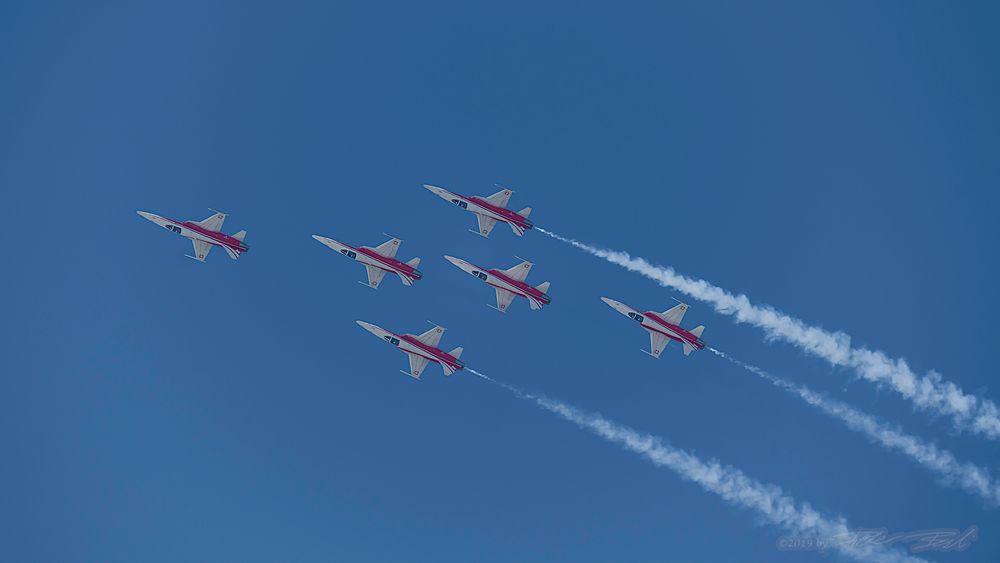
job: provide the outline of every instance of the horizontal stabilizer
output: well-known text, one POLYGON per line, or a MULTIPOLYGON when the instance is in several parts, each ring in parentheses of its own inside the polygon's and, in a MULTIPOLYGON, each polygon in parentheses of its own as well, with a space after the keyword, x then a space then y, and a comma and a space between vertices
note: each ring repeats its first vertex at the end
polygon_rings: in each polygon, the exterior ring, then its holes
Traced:
POLYGON ((236 239, 240 241, 243 241, 247 233, 247 231, 246 230, 242 230, 231 236, 236 239))
POLYGON ((413 268, 417 268, 420 262, 420 258, 414 258, 406 262, 406 264, 413 268))
POLYGON ((523 217, 528 217, 533 209, 530 207, 526 207, 517 213, 523 217))
POLYGON ((546 281, 534 287, 537 289, 543 293, 547 293, 548 290, 550 285, 550 282, 546 281))
POLYGON ((461 355, 464 350, 462 347, 457 347, 448 353, 450 354, 450 355, 457 359, 460 358, 461 355))
POLYGON ((693 347, 686 343, 684 343, 683 346, 683 352, 685 356, 688 356, 694 349, 693 347))
POLYGON ((703 324, 692 329, 690 332, 697 337, 700 338, 703 332, 705 327, 704 328, 703 324))

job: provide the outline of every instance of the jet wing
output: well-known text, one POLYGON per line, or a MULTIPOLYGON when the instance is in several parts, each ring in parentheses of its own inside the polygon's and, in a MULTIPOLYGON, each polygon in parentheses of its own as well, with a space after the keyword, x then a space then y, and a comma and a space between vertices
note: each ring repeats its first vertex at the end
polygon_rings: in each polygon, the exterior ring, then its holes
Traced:
POLYGON ((212 248, 211 244, 198 240, 192 238, 192 242, 194 251, 194 255, 191 257, 204 262, 212 248))
POLYGON ((650 337, 651 355, 658 359, 661 353, 669 343, 670 339, 666 336, 660 333, 650 331, 650 337))
POLYGON ((368 285, 373 288, 377 289, 386 271, 369 265, 365 265, 368 277, 368 285))
POLYGON ((666 322, 679 326, 688 308, 688 305, 682 303, 662 313, 661 316, 666 322))
POLYGON ((505 209, 513 191, 505 188, 483 199, 492 205, 503 208, 505 209))
POLYGON ((496 292, 497 307, 500 311, 505 312, 507 308, 517 294, 501 288, 495 288, 496 292))
POLYGON ((437 347, 445 330, 443 327, 437 326, 416 337, 416 339, 426 345, 433 347, 437 347))
POLYGON ((374 248, 373 250, 380 255, 389 258, 394 258, 401 242, 401 240, 393 237, 392 239, 374 248))
POLYGON ((504 273, 513 279, 524 282, 533 264, 527 261, 523 261, 523 262, 504 271, 504 273))
POLYGON ((496 223, 495 219, 477 213, 477 216, 480 234, 486 237, 488 237, 496 223))
POLYGON ((427 358, 411 353, 407 353, 409 358, 410 370, 410 375, 413 377, 418 379, 429 362, 427 358))
POLYGON ((225 219, 226 215, 222 213, 217 213, 197 223, 208 231, 220 232, 225 219))

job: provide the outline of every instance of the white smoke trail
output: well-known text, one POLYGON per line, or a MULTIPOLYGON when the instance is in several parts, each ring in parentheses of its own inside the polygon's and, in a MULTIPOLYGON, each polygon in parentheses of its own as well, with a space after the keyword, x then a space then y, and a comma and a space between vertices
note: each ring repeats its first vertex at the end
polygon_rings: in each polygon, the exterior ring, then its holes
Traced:
POLYGON ((694 482, 707 491, 715 494, 732 505, 753 511, 768 523, 795 534, 831 540, 831 547, 841 553, 859 561, 887 563, 924 561, 895 550, 873 545, 862 545, 846 540, 852 536, 850 528, 844 519, 824 516, 806 503, 800 503, 776 486, 756 481, 737 469, 714 461, 706 462, 692 454, 664 443, 657 437, 639 432, 609 420, 598 414, 584 412, 563 402, 532 394, 498 381, 467 367, 469 372, 509 391, 519 398, 532 402, 544 409, 630 451, 644 456, 656 466, 670 469, 683 479, 694 482))
POLYGON ((666 287, 670 287, 694 298, 712 304, 717 312, 734 317, 737 322, 750 324, 764 330, 768 338, 788 342, 837 366, 851 367, 862 378, 878 384, 886 384, 921 409, 935 414, 949 416, 958 430, 967 431, 993 439, 1000 439, 1000 410, 994 402, 966 393, 954 383, 943 380, 940 374, 933 371, 924 376, 915 375, 904 360, 889 358, 884 352, 852 347, 849 335, 842 332, 830 332, 780 312, 770 306, 753 304, 746 295, 734 295, 704 280, 689 278, 679 274, 669 267, 655 265, 642 258, 633 257, 624 252, 600 248, 536 227, 542 233, 631 271, 636 272, 666 287))
POLYGON ((991 507, 1000 506, 1000 486, 993 479, 988 469, 973 464, 958 461, 950 451, 942 449, 917 437, 891 427, 874 417, 841 402, 829 399, 806 387, 797 385, 773 375, 756 366, 745 363, 711 347, 706 347, 713 353, 755 374, 776 386, 798 397, 828 415, 844 422, 848 428, 862 433, 874 442, 890 450, 901 452, 938 476, 944 484, 954 486, 980 497, 991 507))

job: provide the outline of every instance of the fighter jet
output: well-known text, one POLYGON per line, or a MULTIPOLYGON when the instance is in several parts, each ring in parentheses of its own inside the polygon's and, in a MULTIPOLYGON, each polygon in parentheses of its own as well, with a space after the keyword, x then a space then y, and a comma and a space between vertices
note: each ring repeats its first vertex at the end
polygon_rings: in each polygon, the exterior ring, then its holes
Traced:
POLYGON ((235 260, 249 248, 243 241, 247 233, 243 230, 231 235, 220 233, 226 214, 218 212, 204 220, 196 222, 192 221, 177 221, 154 214, 142 211, 136 211, 139 215, 160 226, 191 240, 193 245, 194 255, 185 255, 200 262, 205 261, 212 247, 216 246, 224 248, 230 257, 235 260))
POLYGON ((547 281, 533 287, 524 282, 533 264, 528 261, 524 261, 506 270, 485 269, 460 259, 445 255, 446 259, 459 268, 482 280, 496 290, 497 307, 489 306, 505 313, 515 296, 521 296, 527 299, 532 310, 537 310, 551 302, 550 298, 546 293, 551 283, 547 281))
POLYGON ((531 211, 531 207, 526 207, 519 212, 515 212, 505 208, 513 191, 499 186, 501 190, 488 197, 474 196, 463 196, 432 185, 423 186, 443 199, 477 215, 479 229, 477 233, 487 238, 498 220, 508 224, 517 236, 523 236, 524 232, 534 226, 527 218, 531 211))
POLYGON ((657 359, 663 350, 671 340, 681 342, 685 357, 693 351, 702 349, 705 345, 700 338, 705 326, 697 326, 689 331, 679 326, 687 309, 688 305, 682 303, 662 313, 648 311, 641 313, 624 304, 606 297, 601 297, 602 301, 621 313, 638 322, 645 330, 649 331, 652 352, 641 350, 657 359))
POLYGON ((374 248, 364 246, 356 248, 319 235, 312 235, 313 238, 330 248, 343 254, 349 258, 361 263, 366 267, 368 278, 368 284, 359 281, 358 283, 377 289, 385 273, 394 273, 398 275, 404 285, 411 286, 413 282, 422 278, 422 273, 415 268, 420 263, 420 258, 414 258, 404 263, 394 258, 402 240, 394 237, 382 244, 374 248))
POLYGON ((357 324, 366 330, 395 346, 408 355, 410 366, 410 372, 399 371, 418 380, 429 362, 434 362, 441 365, 445 375, 449 376, 464 368, 464 364, 458 359, 464 348, 458 347, 447 353, 437 347, 446 328, 436 325, 431 329, 418 336, 410 334, 399 335, 370 323, 358 320, 357 324))

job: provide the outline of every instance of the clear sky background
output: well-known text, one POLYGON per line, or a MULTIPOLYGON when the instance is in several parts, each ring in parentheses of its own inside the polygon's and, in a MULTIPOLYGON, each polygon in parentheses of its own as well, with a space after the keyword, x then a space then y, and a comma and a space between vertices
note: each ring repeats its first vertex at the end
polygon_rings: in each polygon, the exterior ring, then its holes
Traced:
MULTIPOLYGON (((598 300, 605 294, 642 309, 665 310, 677 294, 532 231, 519 239, 501 224, 488 240, 467 232, 475 220, 419 187, 429 182, 466 194, 491 194, 495 181, 516 189, 510 207, 532 206, 535 223, 568 236, 633 252, 736 291, 906 360, 921 373, 934 368, 966 390, 1000 400, 996 379, 1000 90, 996 4, 928 2, 465 3, 199 2, 6 2, 0 5, 0 183, 3 313, 0 328, 0 559, 13 562, 646 561, 830 561, 830 556, 776 551, 778 531, 676 476, 463 372, 446 380, 433 365, 419 383, 399 374, 407 359, 354 324, 360 318, 400 332, 423 332, 427 318, 449 327, 441 347, 464 346, 467 365, 501 380, 570 402, 740 469, 856 526, 902 531, 979 526, 981 538, 965 553, 929 555, 937 561, 995 561, 1000 549, 999 513, 779 391, 706 352, 685 358, 672 346, 658 362, 639 352, 648 336, 598 300), (381 243, 383 231, 404 238, 400 258, 421 257, 425 278, 409 289, 390 277, 377 292, 358 285, 365 271, 309 238, 316 233, 357 245, 381 243), (444 253, 500 268, 516 264, 515 254, 536 261, 529 282, 551 281, 552 306, 536 313, 520 298, 505 316, 489 308, 493 292, 443 260, 444 253), (224 231, 247 230, 251 251, 235 263, 217 248, 204 265, 185 258, 191 245, 135 215, 140 209, 180 219, 204 219, 209 206, 230 213, 224 231)), ((997 468, 1000 444, 961 434, 873 386, 692 302, 684 325, 706 324, 705 341, 735 356, 847 402, 951 449, 959 458, 997 468)))

